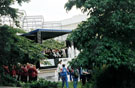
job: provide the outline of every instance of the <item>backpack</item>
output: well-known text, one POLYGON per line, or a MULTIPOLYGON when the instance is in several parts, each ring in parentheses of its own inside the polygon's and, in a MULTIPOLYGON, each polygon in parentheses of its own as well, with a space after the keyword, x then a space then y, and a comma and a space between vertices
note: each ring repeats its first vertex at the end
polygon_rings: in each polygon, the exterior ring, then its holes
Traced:
POLYGON ((72 74, 74 70, 73 69, 70 65, 68 69, 71 74, 72 74))
POLYGON ((76 69, 75 68, 73 75, 76 79, 77 78, 79 77, 79 71, 76 69))
POLYGON ((66 77, 67 76, 67 72, 66 68, 63 68, 61 74, 60 72, 61 77, 66 77))

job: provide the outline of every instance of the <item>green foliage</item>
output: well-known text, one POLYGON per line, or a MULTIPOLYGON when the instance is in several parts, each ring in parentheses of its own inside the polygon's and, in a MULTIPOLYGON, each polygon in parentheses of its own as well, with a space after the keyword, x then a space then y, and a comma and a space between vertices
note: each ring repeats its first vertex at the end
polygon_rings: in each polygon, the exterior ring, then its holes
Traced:
MULTIPOLYGON (((0 75, 2 79, 3 78, 5 77, 2 75, 4 71, 3 69, 3 65, 5 65, 9 67, 10 73, 12 69, 11 69, 14 64, 15 66, 19 63, 24 64, 28 62, 34 64, 36 64, 39 59, 45 59, 45 56, 41 53, 42 49, 42 47, 38 44, 34 43, 34 42, 27 39, 21 36, 16 35, 17 32, 20 32, 20 30, 10 27, 5 25, 6 26, 0 26, 0 38, 1 42, 0 43, 0 60, 1 58, 0 63, 0 73, 1 71, 0 75)), ((3 82, 7 81, 6 79, 4 80, 0 80, 3 82)))
POLYGON ((27 62, 35 64, 39 59, 45 59, 45 56, 40 52, 43 50, 41 46, 39 45, 41 44, 37 44, 32 41, 29 40, 25 38, 19 36, 20 38, 20 42, 17 43, 17 45, 18 45, 21 52, 23 52, 23 56, 22 54, 23 58, 22 63, 26 63, 27 62))
POLYGON ((39 79, 38 81, 34 81, 30 83, 22 83, 22 87, 25 88, 59 88, 58 85, 58 83, 56 82, 47 81, 43 79, 39 79))
MULTIPOLYGON (((71 10, 74 5, 77 7, 75 8, 81 8, 82 9, 83 8, 86 1, 87 0, 68 0, 68 1, 65 5, 66 10, 71 10)), ((84 9, 85 9, 85 8, 84 7, 84 9)))
POLYGON ((133 0, 125 0, 127 1, 119 0, 103 0, 99 1, 95 0, 75 0, 77 1, 71 0, 65 5, 67 6, 65 7, 70 8, 75 5, 75 6, 79 8, 83 8, 89 10, 87 11, 91 11, 90 14, 91 17, 86 21, 82 22, 75 31, 71 34, 69 39, 74 42, 77 43, 77 48, 82 51, 78 57, 78 58, 82 60, 82 58, 86 60, 81 61, 82 63, 87 62, 84 64, 89 65, 93 63, 98 66, 103 66, 101 65, 106 64, 110 66, 118 67, 121 65, 128 65, 130 69, 132 68, 135 63, 134 57, 135 37, 134 33, 135 31, 135 20, 134 22, 135 16, 135 9, 134 11, 135 1, 133 0), (72 2, 74 2, 74 4, 71 5, 71 1, 72 2), (70 6, 66 5, 69 4, 72 6, 70 6), (78 7, 78 4, 82 6, 80 6, 78 7), (92 8, 92 12, 91 10, 92 8))
POLYGON ((120 67, 116 69, 117 68, 112 67, 106 68, 108 69, 98 71, 98 74, 96 76, 95 84, 97 84, 96 87, 97 88, 134 88, 135 86, 134 82, 135 83, 134 77, 135 79, 135 72, 133 71, 131 71, 127 68, 129 67, 124 66, 120 66, 120 67))
POLYGON ((0 62, 1 65, 7 65, 11 66, 18 63, 19 62, 24 63, 29 62, 33 63, 39 59, 44 58, 44 56, 41 52, 42 48, 41 49, 40 45, 34 43, 34 42, 27 39, 23 37, 17 35, 15 34, 19 31, 16 29, 14 31, 14 28, 6 26, 2 26, 1 28, 0 26, 0 40, 3 40, 0 43, 0 57, 2 60, 0 62))
POLYGON ((9 75, 8 74, 4 75, 6 74, 1 74, 2 78, 1 76, 0 82, 0 86, 6 86, 4 85, 9 86, 17 86, 18 83, 16 79, 15 79, 9 75))
POLYGON ((66 47, 64 42, 60 42, 53 39, 47 39, 49 40, 45 40, 42 45, 44 48, 49 49, 61 49, 66 47))
POLYGON ((82 65, 80 61, 78 59, 74 58, 72 60, 68 62, 71 67, 76 68, 80 67, 82 65))
MULTIPOLYGON (((79 25, 78 26, 69 37, 68 39, 76 43, 77 44, 77 48, 81 51, 78 57, 77 58, 80 64, 84 65, 84 67, 88 67, 94 69, 97 67, 102 70, 103 65, 104 66, 110 70, 106 75, 107 70, 101 75, 98 77, 103 77, 100 81, 107 78, 110 74, 112 75, 112 79, 116 74, 111 73, 112 70, 114 70, 110 68, 114 68, 116 73, 117 71, 119 75, 123 73, 119 72, 120 69, 124 72, 125 69, 121 68, 121 66, 128 67, 126 68, 127 74, 131 72, 131 73, 135 71, 134 66, 135 68, 135 34, 134 36, 135 30, 135 0, 69 0, 66 4, 65 6, 67 10, 69 10, 74 6, 81 9, 82 11, 87 12, 90 17, 79 25)), ((116 82, 120 84, 121 86, 117 87, 118 88, 123 88, 127 87, 129 80, 133 82, 135 81, 133 79, 129 77, 128 81, 123 81, 126 80, 121 78, 127 75, 123 75, 123 76, 119 78, 120 80, 116 82), (122 87, 121 81, 127 85, 123 85, 122 87)), ((104 80, 104 84, 100 83, 97 83, 100 87, 97 88, 107 88, 109 87, 105 87, 105 82, 104 80)), ((112 80, 116 81, 117 79, 112 80)), ((113 88, 117 88, 115 87, 110 87, 113 88)), ((130 87, 133 88, 135 87, 130 87)))
POLYGON ((29 0, 0 0, 0 15, 3 16, 10 16, 10 17, 14 19, 12 20, 16 20, 16 19, 18 15, 16 14, 18 14, 18 10, 17 9, 12 7, 11 5, 12 5, 17 2, 20 6, 23 2, 29 2, 29 0))

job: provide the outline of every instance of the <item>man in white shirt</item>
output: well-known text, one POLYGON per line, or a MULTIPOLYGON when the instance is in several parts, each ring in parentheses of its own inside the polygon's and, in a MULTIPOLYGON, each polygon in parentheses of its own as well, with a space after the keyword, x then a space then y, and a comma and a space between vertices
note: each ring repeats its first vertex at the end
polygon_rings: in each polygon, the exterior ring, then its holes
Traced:
POLYGON ((60 60, 58 64, 57 70, 58 74, 58 80, 59 82, 61 77, 60 74, 62 67, 62 60, 60 60))

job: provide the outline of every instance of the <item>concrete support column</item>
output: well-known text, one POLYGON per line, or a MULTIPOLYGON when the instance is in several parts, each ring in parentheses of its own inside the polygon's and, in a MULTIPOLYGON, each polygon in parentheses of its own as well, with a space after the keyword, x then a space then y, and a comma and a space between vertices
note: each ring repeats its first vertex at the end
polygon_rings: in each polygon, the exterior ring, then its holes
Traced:
POLYGON ((39 30, 39 32, 37 32, 37 43, 43 44, 42 43, 42 34, 39 30))

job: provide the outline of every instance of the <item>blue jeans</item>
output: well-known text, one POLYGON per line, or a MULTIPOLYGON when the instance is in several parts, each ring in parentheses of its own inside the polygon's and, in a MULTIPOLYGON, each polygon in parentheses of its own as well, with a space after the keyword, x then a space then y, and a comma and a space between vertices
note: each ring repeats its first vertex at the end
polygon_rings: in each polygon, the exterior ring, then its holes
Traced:
POLYGON ((60 72, 58 74, 58 81, 60 81, 61 77, 60 72))
POLYGON ((70 80, 71 81, 72 81, 72 77, 71 72, 69 72, 70 80))
POLYGON ((73 84, 74 88, 77 88, 78 80, 78 78, 73 77, 73 84))
POLYGON ((69 88, 68 82, 68 78, 67 77, 63 77, 62 80, 62 88, 64 88, 64 84, 66 81, 66 88, 69 88))

